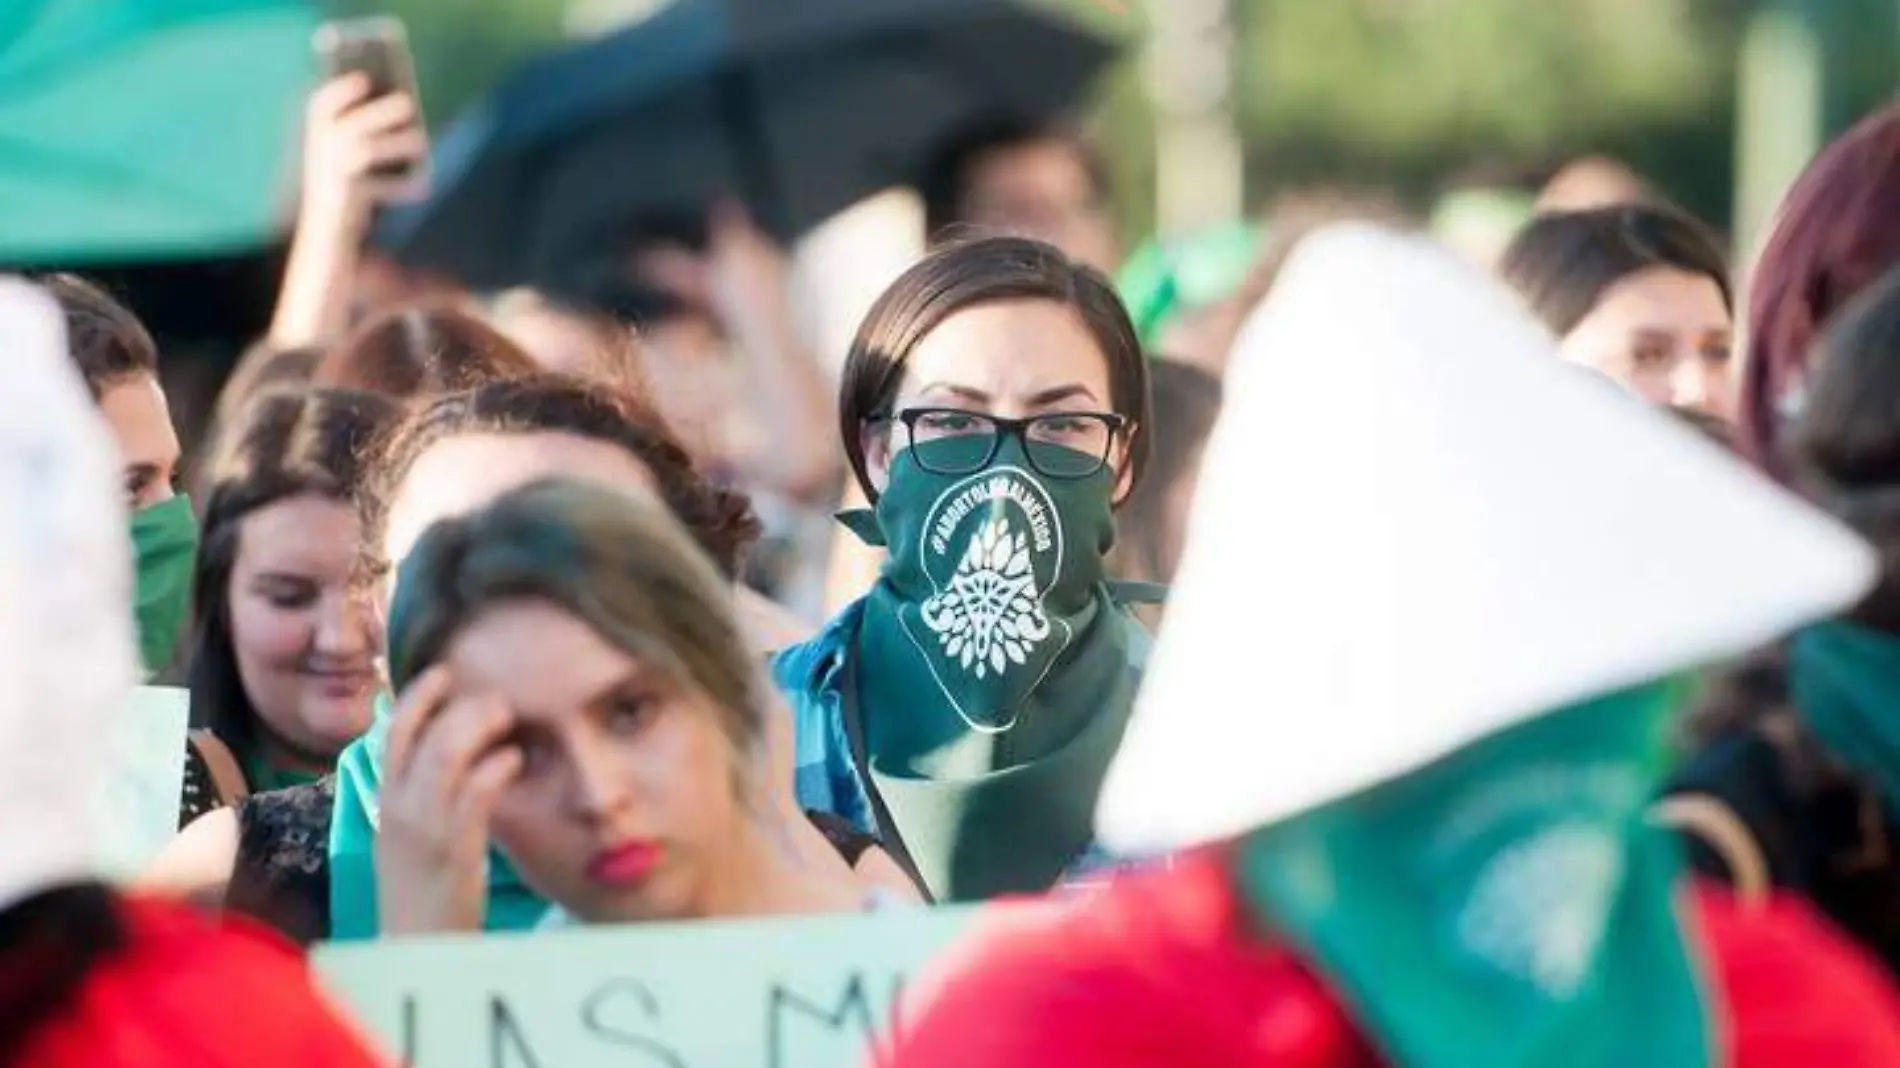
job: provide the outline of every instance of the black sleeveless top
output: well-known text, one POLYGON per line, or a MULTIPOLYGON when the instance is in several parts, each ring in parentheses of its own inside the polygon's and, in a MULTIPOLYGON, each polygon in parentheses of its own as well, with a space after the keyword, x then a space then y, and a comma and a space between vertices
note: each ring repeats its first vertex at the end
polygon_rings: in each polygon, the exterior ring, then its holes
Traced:
POLYGON ((335 796, 335 779, 326 777, 313 783, 251 795, 238 807, 239 837, 238 855, 226 897, 226 908, 261 920, 304 946, 328 937, 330 909, 328 846, 335 796))
POLYGON ((221 806, 215 783, 208 767, 196 747, 188 741, 185 747, 185 765, 178 826, 181 830, 199 817, 221 806))

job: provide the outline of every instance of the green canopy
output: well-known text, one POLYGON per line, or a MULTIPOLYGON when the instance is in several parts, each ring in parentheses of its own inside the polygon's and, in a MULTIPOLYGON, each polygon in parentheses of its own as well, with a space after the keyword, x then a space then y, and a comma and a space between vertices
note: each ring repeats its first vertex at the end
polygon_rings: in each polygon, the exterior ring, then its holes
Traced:
POLYGON ((0 0, 0 261, 18 264, 116 262, 226 253, 262 244, 281 226, 294 193, 292 165, 305 97, 312 83, 314 13, 298 0, 0 0))

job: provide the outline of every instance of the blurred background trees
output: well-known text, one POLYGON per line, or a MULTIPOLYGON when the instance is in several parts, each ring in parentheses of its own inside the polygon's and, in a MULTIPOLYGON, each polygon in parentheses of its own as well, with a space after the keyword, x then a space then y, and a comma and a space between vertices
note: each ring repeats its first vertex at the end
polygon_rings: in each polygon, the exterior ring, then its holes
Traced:
MULTIPOLYGON (((1233 113, 1244 151, 1246 202, 1253 207, 1279 190, 1322 183, 1389 188, 1421 204, 1461 177, 1529 178, 1581 153, 1605 153, 1625 160, 1687 206, 1718 222, 1730 219, 1735 176, 1738 61, 1750 19, 1775 10, 1808 20, 1825 77, 1822 134, 1837 130, 1892 92, 1900 53, 1900 2, 1872 0, 1230 0, 1235 45, 1233 113)), ((409 20, 432 120, 441 123, 515 63, 569 33, 593 31, 637 15, 665 0, 335 0, 341 12, 393 11, 409 20)), ((1120 186, 1119 209, 1133 234, 1153 226, 1155 122, 1139 55, 1132 55, 1105 84, 1092 124, 1113 161, 1120 186)), ((1055 0, 1100 20, 1141 20, 1140 0, 1055 0)))

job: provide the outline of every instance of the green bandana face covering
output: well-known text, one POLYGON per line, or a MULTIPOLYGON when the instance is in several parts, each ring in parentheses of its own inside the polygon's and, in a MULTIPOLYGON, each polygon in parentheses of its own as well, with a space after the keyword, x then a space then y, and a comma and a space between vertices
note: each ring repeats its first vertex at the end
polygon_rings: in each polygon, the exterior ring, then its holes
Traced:
POLYGON ((1789 654, 1790 693, 1802 716, 1832 755, 1869 781, 1877 789, 1891 811, 1900 811, 1900 637, 1851 622, 1834 621, 1807 628, 1792 639, 1789 654))
MULTIPOLYGON (((890 549, 879 587, 895 603, 897 622, 928 666, 931 686, 968 730, 991 735, 1012 729, 1025 698, 1046 679, 1053 665, 1072 644, 1092 613, 1114 531, 1110 505, 1114 473, 1108 466, 1083 479, 1057 481, 1031 467, 1021 442, 1012 436, 1000 444, 992 464, 972 474, 942 475, 923 468, 910 448, 899 453, 875 512, 877 541, 890 549)), ((955 468, 964 453, 988 449, 987 438, 948 438, 918 445, 941 460, 932 466, 955 468)), ((1087 460, 1065 448, 1038 444, 1086 466, 1087 460)))
POLYGON ((199 534, 189 499, 181 494, 133 514, 131 521, 131 535, 135 556, 136 580, 136 616, 142 660, 148 676, 170 665, 190 610, 191 587, 199 534))
MULTIPOLYGON (((915 453, 926 449, 930 467, 957 470, 990 446, 987 439, 953 438, 925 442, 897 454, 873 524, 853 525, 867 541, 889 547, 889 562, 866 603, 847 687, 861 712, 869 771, 907 853, 935 897, 952 901, 1046 889, 1089 843, 1092 807, 1131 708, 1145 637, 1104 586, 1104 556, 1114 540, 1110 503, 1116 474, 1108 467, 1076 480, 1047 477, 1031 465, 1020 438, 1007 437, 988 466, 971 474, 945 475, 928 470, 915 453)), ((1093 458, 1039 442, 1044 467, 1088 469, 1093 458)))
POLYGON ((1644 819, 1667 759, 1666 733, 1682 687, 1659 683, 1573 705, 1475 743, 1427 768, 1250 835, 1236 853, 1239 886, 1266 930, 1296 946, 1335 983, 1392 1063, 1412 1068, 1566 1068, 1612 1064, 1633 1068, 1699 1068, 1713 1057, 1698 981, 1675 912, 1679 858, 1673 838, 1644 819))

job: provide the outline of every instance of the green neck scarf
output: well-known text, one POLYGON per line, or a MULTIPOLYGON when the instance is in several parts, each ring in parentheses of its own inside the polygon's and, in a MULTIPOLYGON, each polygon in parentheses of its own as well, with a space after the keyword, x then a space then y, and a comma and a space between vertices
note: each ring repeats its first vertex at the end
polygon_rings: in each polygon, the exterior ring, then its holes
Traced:
MULTIPOLYGON (((884 573, 866 601, 846 689, 862 724, 868 771, 905 851, 935 898, 951 902, 1047 889, 1092 842, 1091 817, 1102 780, 1128 720, 1147 639, 1103 583, 1103 558, 1112 543, 1112 470, 1077 479, 1046 477, 1027 461, 1022 442, 1005 439, 990 465, 972 474, 948 477, 924 469, 911 449, 899 453, 872 522, 847 521, 868 541, 891 549, 884 573)), ((951 438, 917 446, 952 454, 969 442, 951 438)))
POLYGON ((1296 947, 1334 982, 1392 1063, 1405 1068, 1701 1068, 1713 1053, 1697 974, 1676 915, 1680 857, 1672 839, 1644 819, 1666 763, 1666 734, 1681 688, 1660 682, 1571 706, 1479 741, 1426 768, 1249 836, 1237 854, 1238 883, 1263 926, 1296 947))
MULTIPOLYGON (((380 777, 394 705, 385 694, 377 699, 375 720, 370 731, 343 751, 337 765, 337 788, 329 842, 329 874, 331 893, 331 938, 340 941, 373 939, 379 935, 374 845, 380 790, 380 777)), ((485 926, 488 931, 519 931, 534 928, 548 909, 547 902, 530 890, 500 852, 491 847, 489 859, 489 895, 485 926)))
POLYGON ((255 757, 246 761, 245 772, 248 783, 253 793, 267 792, 312 784, 322 779, 323 775, 292 769, 281 768, 261 758, 255 757))
POLYGON ((1849 622, 1833 621, 1807 628, 1793 638, 1789 652, 1789 678, 1792 700, 1809 726, 1830 753, 1876 787, 1890 810, 1900 811, 1900 636, 1849 622))
POLYGON ((199 532, 189 499, 181 494, 133 514, 129 528, 135 559, 136 591, 135 611, 142 660, 147 677, 171 665, 189 613, 199 532))

